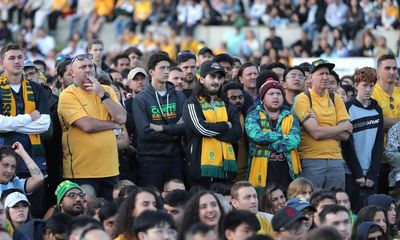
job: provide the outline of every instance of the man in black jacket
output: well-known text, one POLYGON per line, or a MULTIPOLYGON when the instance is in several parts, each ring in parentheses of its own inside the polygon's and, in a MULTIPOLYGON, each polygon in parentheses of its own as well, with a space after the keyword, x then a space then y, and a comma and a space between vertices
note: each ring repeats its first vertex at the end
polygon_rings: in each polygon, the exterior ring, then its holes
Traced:
POLYGON ((154 186, 161 190, 165 182, 171 179, 182 179, 182 172, 181 161, 182 157, 181 136, 184 136, 186 128, 181 117, 182 109, 185 99, 183 93, 176 91, 174 85, 168 81, 170 69, 170 60, 167 54, 163 52, 156 52, 150 58, 148 64, 148 72, 151 78, 151 82, 147 84, 145 88, 138 96, 133 99, 133 113, 137 135, 137 158, 139 162, 140 180, 140 185, 154 186))
POLYGON ((223 101, 220 96, 220 89, 225 77, 225 72, 223 67, 217 63, 211 61, 203 64, 200 70, 200 78, 195 89, 193 96, 187 100, 184 106, 182 117, 188 129, 189 134, 186 149, 186 171, 189 185, 193 186, 199 184, 207 187, 210 183, 217 182, 230 182, 235 176, 237 172, 236 157, 234 153, 232 144, 240 139, 241 129, 238 112, 236 108, 223 101))

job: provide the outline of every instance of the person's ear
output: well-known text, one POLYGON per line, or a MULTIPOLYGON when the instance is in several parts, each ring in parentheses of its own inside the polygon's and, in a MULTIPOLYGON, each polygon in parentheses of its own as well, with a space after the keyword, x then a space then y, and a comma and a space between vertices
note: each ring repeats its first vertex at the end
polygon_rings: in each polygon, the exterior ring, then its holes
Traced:
POLYGON ((238 208, 239 202, 235 199, 232 198, 231 200, 231 204, 234 208, 238 208))
POLYGON ((232 230, 228 229, 226 230, 225 230, 224 234, 226 239, 228 240, 232 239, 234 232, 232 230))
POLYGON ((144 232, 138 232, 138 240, 145 240, 146 238, 146 233, 144 232))

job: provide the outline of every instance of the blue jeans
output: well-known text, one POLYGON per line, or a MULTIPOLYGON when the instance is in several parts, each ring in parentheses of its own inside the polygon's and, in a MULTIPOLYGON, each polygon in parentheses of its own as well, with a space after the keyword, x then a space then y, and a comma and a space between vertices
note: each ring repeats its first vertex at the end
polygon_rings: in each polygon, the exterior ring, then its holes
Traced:
POLYGON ((345 190, 345 164, 344 160, 340 159, 302 159, 302 168, 303 170, 301 175, 312 182, 315 188, 319 189, 323 188, 328 189, 332 187, 340 187, 345 190))
POLYGON ((123 35, 125 29, 129 27, 129 26, 132 21, 130 18, 124 17, 118 17, 114 20, 116 37, 121 37, 119 36, 123 35))

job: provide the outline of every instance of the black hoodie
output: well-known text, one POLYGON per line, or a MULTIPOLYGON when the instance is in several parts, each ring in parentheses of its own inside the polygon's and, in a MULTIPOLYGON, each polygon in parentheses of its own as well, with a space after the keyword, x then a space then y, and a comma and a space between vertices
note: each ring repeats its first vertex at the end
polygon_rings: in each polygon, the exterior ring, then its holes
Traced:
POLYGON ((376 182, 377 182, 381 159, 383 154, 384 128, 383 127, 383 117, 382 110, 374 99, 370 98, 370 103, 366 108, 355 98, 352 99, 346 103, 346 107, 349 113, 353 127, 353 131, 349 139, 341 142, 342 153, 348 167, 354 177, 357 178, 365 177, 376 182))
POLYGON ((180 160, 182 149, 180 137, 185 135, 186 128, 184 123, 177 124, 177 123, 181 117, 183 105, 186 99, 183 93, 176 91, 174 85, 168 82, 166 88, 166 93, 163 97, 155 91, 150 82, 149 82, 141 93, 133 99, 132 107, 137 136, 137 150, 138 162, 151 161, 168 160, 166 161, 180 160), (163 127, 163 131, 158 132, 150 128, 150 123, 164 126, 163 127))

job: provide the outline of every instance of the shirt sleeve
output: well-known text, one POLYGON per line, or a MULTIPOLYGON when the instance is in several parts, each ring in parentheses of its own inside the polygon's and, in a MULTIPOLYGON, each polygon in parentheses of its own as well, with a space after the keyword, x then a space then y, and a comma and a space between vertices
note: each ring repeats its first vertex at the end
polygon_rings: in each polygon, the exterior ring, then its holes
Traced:
POLYGON ((302 125, 310 116, 310 105, 308 97, 303 93, 299 94, 301 95, 298 95, 293 106, 294 113, 299 120, 302 125))
POLYGON ((340 96, 336 94, 335 95, 335 106, 337 119, 337 123, 339 123, 345 121, 349 121, 350 119, 350 117, 348 113, 344 103, 340 96))
POLYGON ((81 118, 86 117, 88 116, 85 110, 80 103, 78 99, 72 92, 64 90, 61 94, 59 99, 58 110, 59 115, 70 125, 71 125, 77 120, 81 118))

